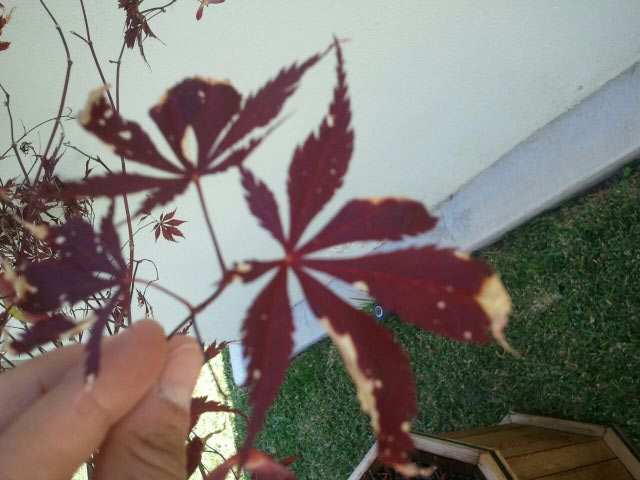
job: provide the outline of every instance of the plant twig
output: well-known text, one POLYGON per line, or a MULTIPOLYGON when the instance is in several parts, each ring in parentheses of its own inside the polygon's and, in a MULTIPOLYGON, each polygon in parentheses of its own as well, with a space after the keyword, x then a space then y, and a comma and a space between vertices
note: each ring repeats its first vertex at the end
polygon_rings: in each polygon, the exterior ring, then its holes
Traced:
POLYGON ((112 172, 110 168, 99 158, 101 157, 95 156, 95 157, 83 151, 69 142, 68 141, 64 143, 64 146, 71 149, 76 151, 82 155, 89 160, 90 160, 94 161, 98 163, 102 166, 110 173, 112 172))
POLYGON ((166 338, 171 338, 176 334, 190 322, 195 320, 195 316, 217 299, 231 282, 232 276, 231 272, 227 271, 225 276, 220 281, 215 291, 208 297, 199 304, 194 307, 192 313, 180 322, 166 338))
MULTIPOLYGON (((129 278, 133 278, 135 251, 135 247, 131 213, 127 194, 122 194, 122 198, 126 217, 129 242, 129 251, 128 274, 129 278)), ((80 0, 86 34, 86 39, 75 33, 73 34, 82 39, 88 45, 101 80, 104 87, 108 85, 98 58, 95 51, 91 37, 90 29, 84 3, 84 0, 80 0)), ((126 307, 125 315, 127 320, 127 324, 131 325, 132 321, 131 310, 131 292, 128 291, 124 302, 126 307)), ((113 109, 119 112, 119 97, 117 106, 114 101, 108 88, 105 89, 110 103, 113 109)), ((126 163, 124 157, 120 156, 122 173, 126 175, 126 163)), ((118 84, 119 82, 119 70, 120 66, 118 63, 118 84)))
POLYGON ((177 0, 171 0, 170 2, 164 5, 156 7, 149 8, 140 12, 142 15, 146 15, 153 12, 158 11, 162 13, 164 13, 166 8, 167 8, 177 2, 177 0))
POLYGON ((10 106, 10 96, 8 92, 0 82, 0 87, 5 95, 6 99, 5 104, 9 118, 11 140, 12 144, 11 146, 16 156, 17 160, 25 178, 25 182, 30 186, 31 184, 21 156, 19 152, 15 138, 14 125, 12 114, 10 106))
MULTIPOLYGON (((25 138, 31 133, 47 123, 55 121, 57 117, 53 117, 39 123, 27 130, 25 128, 23 134, 18 138, 15 141, 16 144, 25 138)), ((5 150, 1 155, 0 153, 0 159, 6 155, 13 147, 11 146, 5 150)), ((73 119, 76 118, 70 115, 71 114, 66 114, 60 118, 73 119)), ((23 127, 24 128, 24 124, 23 127)))
MULTIPOLYGON (((60 125, 68 90, 70 78, 71 70, 73 63, 71 59, 69 48, 65 37, 60 26, 52 13, 43 0, 40 0, 40 2, 53 22, 62 42, 67 58, 67 66, 63 88, 59 105, 59 107, 55 122, 46 147, 43 156, 46 159, 52 145, 58 129, 60 125)), ((36 182, 39 175, 37 173, 36 178, 36 182)), ((38 172, 39 173, 41 171, 41 167, 38 172)))

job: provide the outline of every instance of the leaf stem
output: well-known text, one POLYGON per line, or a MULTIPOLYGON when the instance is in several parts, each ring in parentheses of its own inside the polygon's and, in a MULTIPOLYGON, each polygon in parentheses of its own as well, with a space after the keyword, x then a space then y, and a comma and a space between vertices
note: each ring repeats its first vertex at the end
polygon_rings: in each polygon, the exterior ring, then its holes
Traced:
POLYGON ((197 178, 194 180, 197 190, 199 199, 205 219, 208 228, 214 247, 221 270, 223 277, 225 277, 228 271, 225 264, 221 251, 220 246, 215 233, 211 222, 203 192, 199 178, 197 178))
POLYGON ((167 337, 168 339, 172 337, 191 321, 195 321, 195 316, 216 300, 231 282, 232 276, 232 272, 228 270, 220 281, 215 291, 203 301, 194 307, 191 313, 177 325, 167 337))

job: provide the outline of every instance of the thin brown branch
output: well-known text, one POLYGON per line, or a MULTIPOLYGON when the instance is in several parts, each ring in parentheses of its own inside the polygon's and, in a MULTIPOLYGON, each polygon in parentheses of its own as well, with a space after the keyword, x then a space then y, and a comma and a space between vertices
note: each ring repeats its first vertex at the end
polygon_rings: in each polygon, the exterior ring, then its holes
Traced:
POLYGON ((177 334, 180 330, 190 323, 195 321, 195 316, 216 300, 224 291, 231 282, 232 278, 232 272, 227 271, 224 277, 220 281, 217 288, 212 294, 199 304, 194 307, 192 313, 191 313, 177 325, 167 337, 170 338, 177 334))
MULTIPOLYGON (((129 278, 133 278, 135 251, 134 235, 132 223, 132 218, 127 194, 121 196, 124 205, 129 241, 129 251, 128 274, 129 278)), ((81 7, 85 26, 86 38, 76 35, 85 41, 89 48, 102 83, 106 88, 108 85, 98 58, 92 41, 88 19, 84 3, 84 0, 80 0, 81 7)), ((126 307, 125 314, 128 326, 132 324, 131 307, 131 300, 132 296, 130 291, 128 291, 124 302, 126 307)), ((106 92, 110 103, 114 110, 119 111, 119 97, 118 100, 118 105, 116 105, 108 88, 107 87, 106 92)), ((121 167, 122 174, 127 174, 125 158, 120 155, 121 167)), ((118 67, 118 77, 117 81, 119 84, 119 64, 118 67)))
MULTIPOLYGON (((43 0, 39 0, 54 24, 63 45, 67 59, 67 66, 63 88, 59 105, 59 107, 55 122, 46 147, 42 157, 47 158, 58 129, 60 125, 66 100, 70 78, 71 70, 73 63, 71 59, 69 48, 65 37, 60 26, 52 13, 43 0)), ((36 176, 36 182, 42 168, 39 168, 38 173, 36 176)))
MULTIPOLYGON (((18 138, 15 141, 16 144, 23 140, 25 138, 31 133, 47 123, 55 121, 57 117, 53 117, 39 123, 27 130, 25 129, 23 134, 18 138)), ((6 155, 13 147, 11 146, 5 150, 1 155, 0 153, 0 159, 6 155)), ((62 115, 61 118, 65 118, 69 120, 76 118, 70 115, 62 115)))
POLYGON ((0 87, 5 95, 6 100, 5 104, 9 118, 10 132, 11 140, 12 144, 11 147, 13 150, 17 160, 25 178, 25 182, 30 185, 30 181, 19 151, 17 145, 15 137, 14 125, 13 118, 10 106, 10 96, 8 92, 0 82, 0 87))
POLYGON ((126 41, 123 41, 121 48, 120 53, 116 62, 116 77, 116 111, 120 112, 120 87, 121 69, 122 59, 125 49, 126 45, 126 41))
POLYGON ((109 172, 111 173, 112 172, 110 168, 99 158, 101 157, 95 156, 95 157, 83 151, 69 142, 65 142, 64 145, 67 148, 74 150, 82 155, 89 160, 94 161, 101 165, 103 167, 109 172))
POLYGON ((150 13, 157 12, 164 13, 166 8, 170 7, 171 6, 177 2, 177 0, 171 0, 170 2, 164 5, 156 7, 149 8, 140 12, 140 13, 144 15, 148 15, 150 13))

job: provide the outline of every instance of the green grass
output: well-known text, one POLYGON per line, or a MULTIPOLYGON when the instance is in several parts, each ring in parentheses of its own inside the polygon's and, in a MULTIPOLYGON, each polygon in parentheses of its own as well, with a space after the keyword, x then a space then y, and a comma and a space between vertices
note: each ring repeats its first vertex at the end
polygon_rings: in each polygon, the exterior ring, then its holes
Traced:
MULTIPOLYGON (((394 318, 387 321, 410 358, 415 376, 420 410, 413 429, 435 433, 496 424, 509 410, 592 422, 615 423, 622 427, 636 444, 640 444, 640 172, 640 164, 637 160, 599 187, 526 224, 478 255, 495 266, 512 297, 515 309, 507 332, 511 344, 523 353, 522 359, 511 356, 497 346, 481 347, 452 342, 407 325, 394 318)), ((292 467, 301 480, 346 478, 374 441, 367 418, 359 409, 354 389, 342 365, 339 354, 329 342, 324 340, 294 360, 257 444, 266 451, 281 456, 300 455, 292 467)), ((243 388, 232 388, 231 396, 236 405, 246 409, 247 393, 243 388)), ((242 439, 244 424, 237 422, 237 433, 242 439)))

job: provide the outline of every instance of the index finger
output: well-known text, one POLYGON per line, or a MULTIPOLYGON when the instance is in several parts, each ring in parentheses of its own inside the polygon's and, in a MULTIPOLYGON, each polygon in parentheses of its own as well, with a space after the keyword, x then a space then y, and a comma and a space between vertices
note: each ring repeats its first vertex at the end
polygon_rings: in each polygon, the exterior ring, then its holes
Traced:
POLYGON ((167 359, 167 344, 161 327, 151 320, 136 323, 123 334, 116 337, 105 345, 102 354, 102 368, 91 388, 86 388, 83 365, 78 365, 49 393, 35 402, 32 407, 11 423, 0 435, 0 478, 28 478, 32 480, 67 480, 81 464, 100 446, 113 424, 125 415, 143 397, 156 381, 167 359))
POLYGON ((82 361, 83 353, 83 348, 79 343, 61 348, 30 360, 14 369, 0 375, 0 403, 3 407, 0 411, 0 433, 14 419, 59 383, 72 367, 82 361))

